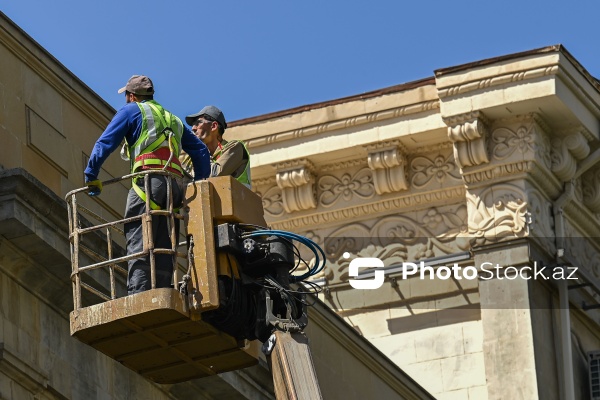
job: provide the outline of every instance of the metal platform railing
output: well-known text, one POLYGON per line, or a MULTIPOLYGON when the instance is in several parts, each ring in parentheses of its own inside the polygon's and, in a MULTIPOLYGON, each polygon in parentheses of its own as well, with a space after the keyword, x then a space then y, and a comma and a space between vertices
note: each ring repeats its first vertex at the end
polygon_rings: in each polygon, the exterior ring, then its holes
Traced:
MULTIPOLYGON (((95 302, 103 302, 119 298, 117 282, 125 282, 117 274, 127 277, 127 261, 143 257, 149 257, 152 290, 156 288, 156 254, 167 254, 173 256, 173 287, 179 290, 179 276, 180 268, 185 269, 188 262, 188 252, 180 252, 179 248, 187 243, 179 243, 176 233, 175 220, 184 220, 184 215, 176 210, 173 203, 173 179, 167 179, 167 202, 165 208, 156 210, 151 208, 150 196, 146 196, 145 212, 138 216, 109 221, 78 202, 77 197, 82 194, 87 196, 88 188, 84 187, 71 191, 65 196, 68 206, 69 230, 72 270, 71 278, 73 289, 74 310, 82 309, 82 288, 92 294, 95 302), (143 235, 143 251, 132 254, 126 254, 126 250, 119 243, 124 243, 124 224, 138 220, 141 222, 143 235), (171 244, 171 248, 155 248, 152 233, 152 219, 166 216, 171 244), (84 218, 83 214, 90 216, 96 223, 84 218), (106 248, 97 248, 105 243, 106 248)), ((104 187, 130 179, 144 178, 144 193, 150 193, 150 175, 162 175, 176 177, 171 172, 159 170, 148 170, 101 182, 104 187)))

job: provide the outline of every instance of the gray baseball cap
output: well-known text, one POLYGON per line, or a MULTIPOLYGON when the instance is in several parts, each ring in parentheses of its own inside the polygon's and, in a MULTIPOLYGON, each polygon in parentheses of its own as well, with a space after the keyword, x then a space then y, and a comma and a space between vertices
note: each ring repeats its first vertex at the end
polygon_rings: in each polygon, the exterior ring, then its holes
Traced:
POLYGON ((119 95, 120 94, 126 91, 132 93, 139 95, 154 95, 154 89, 152 81, 147 76, 139 75, 133 75, 128 81, 125 87, 118 90, 119 95))
POLYGON ((215 106, 209 105, 211 106, 206 106, 198 112, 194 114, 186 116, 185 120, 188 125, 192 126, 197 118, 203 115, 207 115, 219 123, 223 129, 227 129, 227 124, 224 116, 221 110, 215 106))

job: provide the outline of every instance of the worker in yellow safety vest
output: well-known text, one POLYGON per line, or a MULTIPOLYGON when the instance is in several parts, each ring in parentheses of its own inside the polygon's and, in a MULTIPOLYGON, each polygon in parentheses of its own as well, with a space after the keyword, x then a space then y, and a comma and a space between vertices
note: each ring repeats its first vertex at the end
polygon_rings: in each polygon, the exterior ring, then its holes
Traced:
MULTIPOLYGON (((167 200, 167 179, 171 179, 174 208, 179 207, 183 200, 183 170, 179 158, 181 149, 189 155, 196 180, 208 177, 210 172, 210 155, 205 144, 200 140, 184 125, 180 119, 165 109, 153 99, 154 93, 154 85, 148 77, 141 75, 134 75, 118 93, 125 93, 126 104, 118 111, 95 144, 84 173, 89 196, 99 195, 102 190, 102 183, 98 178, 101 166, 109 155, 125 141, 121 154, 124 159, 130 160, 132 173, 147 170, 166 170, 172 173, 170 177, 157 174, 150 174, 150 204, 153 209, 165 208, 167 200)), ((134 294, 151 288, 151 275, 148 255, 128 261, 128 294, 134 294)), ((134 178, 128 195, 124 218, 128 218, 142 215, 145 211, 147 195, 144 190, 144 177, 134 178)), ((124 224, 128 255, 143 252, 142 222, 139 218, 124 224)), ((157 254, 155 258, 156 262, 156 287, 171 287, 173 272, 173 257, 168 254, 157 254)), ((152 220, 153 230, 153 239, 155 248, 172 248, 166 216, 154 216, 152 220)), ((176 238, 179 230, 179 220, 176 220, 176 238)))
MULTIPOLYGON (((210 176, 221 176, 230 175, 240 182, 250 188, 251 187, 250 164, 250 155, 248 150, 243 141, 237 140, 224 140, 223 135, 227 125, 225 118, 221 110, 215 106, 210 105, 205 107, 197 113, 186 116, 185 120, 195 134, 200 139, 206 144, 211 155, 211 171, 210 176)), ((189 170, 191 166, 191 159, 185 155, 182 159, 182 163, 185 169, 189 170)))

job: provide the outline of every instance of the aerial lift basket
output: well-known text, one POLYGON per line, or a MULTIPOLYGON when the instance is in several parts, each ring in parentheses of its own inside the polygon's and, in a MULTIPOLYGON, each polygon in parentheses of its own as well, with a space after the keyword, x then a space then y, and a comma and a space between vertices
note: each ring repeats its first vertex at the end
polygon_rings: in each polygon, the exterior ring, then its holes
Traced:
MULTIPOLYGON (((146 213, 139 217, 149 233, 153 218, 161 217, 170 220, 172 249, 156 249, 146 235, 143 253, 127 256, 114 237, 126 220, 91 224, 81 217, 82 212, 89 210, 77 202, 77 195, 86 193, 85 187, 68 193, 71 250, 74 309, 70 314, 71 334, 80 340, 145 377, 159 383, 175 383, 251 366, 257 363, 261 343, 257 341, 238 340, 202 320, 202 313, 219 308, 218 276, 236 274, 235 261, 215 249, 215 226, 222 223, 242 223, 266 226, 260 197, 231 177, 225 176, 191 183, 187 186, 185 207, 188 211, 186 216, 173 210, 170 181, 168 191, 171 200, 164 210, 152 210, 148 202, 146 213), (126 273, 126 260, 148 254, 153 274, 153 289, 132 295, 121 294, 126 273), (183 262, 183 266, 175 269, 173 288, 155 288, 154 269, 155 254, 169 254, 183 262), (193 239, 193 251, 182 251, 172 227, 175 221, 186 219, 188 237, 193 239), (107 249, 93 248, 99 243, 103 243, 107 249)), ((148 189, 149 173, 138 173, 105 182, 105 185, 138 175, 143 176, 148 189)))

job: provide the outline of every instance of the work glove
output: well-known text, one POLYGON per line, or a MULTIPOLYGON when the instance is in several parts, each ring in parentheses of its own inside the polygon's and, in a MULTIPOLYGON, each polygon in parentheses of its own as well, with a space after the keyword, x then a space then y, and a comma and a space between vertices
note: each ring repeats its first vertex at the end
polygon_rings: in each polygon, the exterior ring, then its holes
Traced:
POLYGON ((99 180, 94 180, 92 181, 86 182, 86 184, 88 188, 88 195, 91 196, 96 196, 100 194, 102 190, 102 182, 99 180))

